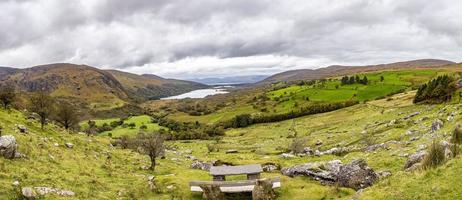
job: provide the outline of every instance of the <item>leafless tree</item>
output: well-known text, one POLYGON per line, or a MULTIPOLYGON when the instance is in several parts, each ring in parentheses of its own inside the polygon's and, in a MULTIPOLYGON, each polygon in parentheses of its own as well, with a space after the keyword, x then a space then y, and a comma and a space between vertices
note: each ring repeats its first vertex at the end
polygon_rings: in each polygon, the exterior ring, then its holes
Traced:
POLYGON ((43 130, 45 123, 46 125, 46 120, 49 118, 53 111, 54 101, 54 99, 47 93, 43 91, 39 91, 32 95, 30 99, 30 105, 29 107, 30 111, 34 112, 38 114, 40 118, 41 128, 43 130))

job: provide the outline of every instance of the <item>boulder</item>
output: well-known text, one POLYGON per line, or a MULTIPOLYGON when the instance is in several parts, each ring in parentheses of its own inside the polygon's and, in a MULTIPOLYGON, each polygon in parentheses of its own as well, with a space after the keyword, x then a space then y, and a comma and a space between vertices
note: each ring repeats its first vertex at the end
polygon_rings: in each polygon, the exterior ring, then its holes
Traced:
POLYGON ((53 193, 60 196, 75 196, 75 193, 73 191, 58 189, 59 188, 43 187, 34 187, 35 191, 36 191, 41 195, 43 196, 49 194, 49 193, 53 193))
POLYGON ((334 183, 336 180, 336 176, 335 171, 328 171, 335 168, 333 167, 325 167, 324 165, 325 163, 318 162, 316 163, 309 163, 303 164, 281 169, 281 173, 284 175, 292 177, 299 176, 306 176, 311 177, 316 180, 318 180, 324 183, 334 183))
POLYGON ((38 196, 34 189, 30 187, 25 187, 21 189, 21 193, 24 198, 25 199, 29 199, 27 200, 34 199, 38 199, 38 196))
POLYGON ((69 143, 65 143, 65 146, 70 149, 72 149, 74 145, 75 144, 69 143))
POLYGON ((323 144, 322 140, 317 140, 315 144, 318 146, 323 144))
POLYGON ((27 127, 24 125, 19 124, 19 125, 16 126, 18 129, 20 133, 27 133, 27 127))
POLYGON ((207 171, 209 171, 212 165, 211 163, 202 162, 202 161, 197 160, 193 162, 190 167, 192 169, 197 169, 207 171))
POLYGON ((281 168, 279 164, 273 163, 266 163, 262 165, 262 168, 264 172, 270 172, 278 170, 281 168))
POLYGON ((238 153, 238 150, 232 149, 228 150, 224 153, 229 154, 234 153, 238 153))
POLYGON ((368 152, 372 152, 378 149, 383 149, 388 150, 389 148, 387 144, 383 143, 379 144, 377 144, 371 145, 365 148, 365 151, 368 152))
POLYGON ((388 171, 383 171, 377 172, 377 175, 381 178, 383 178, 391 176, 393 174, 391 172, 387 170, 388 171))
POLYGON ((368 167, 366 162, 362 159, 357 159, 346 165, 340 167, 337 177, 338 182, 340 186, 352 188, 356 190, 363 189, 367 187, 371 186, 378 180, 378 176, 372 168, 368 167))
POLYGON ((290 158, 294 158, 295 156, 293 154, 287 153, 282 153, 280 156, 280 157, 285 159, 290 158))
POLYGON ((434 132, 442 128, 444 124, 443 121, 439 120, 441 119, 437 119, 433 121, 431 127, 431 131, 434 132))
POLYGON ((335 147, 333 148, 322 152, 323 155, 331 155, 329 154, 336 155, 340 155, 345 154, 349 152, 349 149, 348 148, 340 147, 335 147))
POLYGON ((405 164, 404 169, 407 170, 413 166, 414 165, 421 162, 427 154, 427 152, 425 151, 420 151, 416 153, 409 156, 408 159, 405 164))
POLYGON ((0 136, 0 156, 2 156, 8 159, 12 159, 15 158, 18 144, 17 146, 16 142, 15 137, 11 135, 0 136))

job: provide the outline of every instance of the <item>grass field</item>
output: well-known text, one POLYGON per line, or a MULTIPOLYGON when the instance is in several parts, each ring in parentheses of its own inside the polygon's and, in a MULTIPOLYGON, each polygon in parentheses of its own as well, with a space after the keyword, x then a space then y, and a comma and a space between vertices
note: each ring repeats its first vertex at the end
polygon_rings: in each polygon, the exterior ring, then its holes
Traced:
MULTIPOLYGON (((151 117, 147 115, 139 115, 141 116, 136 116, 130 117, 123 122, 127 124, 134 123, 135 123, 136 127, 134 128, 118 126, 114 129, 110 131, 106 131, 98 134, 102 136, 106 136, 110 135, 113 137, 118 137, 124 135, 134 135, 140 132, 140 128, 143 124, 144 125, 148 128, 143 131, 149 132, 156 131, 161 129, 165 129, 165 127, 160 126, 156 123, 152 123, 151 121, 151 117)), ((95 121, 97 126, 101 126, 106 123, 106 124, 110 124, 111 122, 118 121, 121 119, 119 118, 111 118, 109 119, 103 119, 93 120, 95 121)), ((84 130, 89 127, 88 126, 87 122, 82 122, 80 125, 83 130, 84 130)))

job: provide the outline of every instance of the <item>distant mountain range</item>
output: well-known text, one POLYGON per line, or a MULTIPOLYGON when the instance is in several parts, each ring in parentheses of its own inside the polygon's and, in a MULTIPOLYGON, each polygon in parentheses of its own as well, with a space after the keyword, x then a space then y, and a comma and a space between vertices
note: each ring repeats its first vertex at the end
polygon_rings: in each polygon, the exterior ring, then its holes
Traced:
POLYGON ((237 76, 221 77, 199 78, 193 79, 189 79, 189 80, 200 83, 210 85, 233 85, 238 84, 255 83, 263 80, 269 76, 265 75, 247 75, 245 76, 237 76))
POLYGON ((27 92, 32 92, 43 89, 47 90, 54 96, 84 103, 91 105, 104 105, 109 107, 113 106, 122 105, 126 102, 131 102, 142 101, 181 94, 187 92, 198 89, 206 88, 209 86, 199 83, 173 79, 166 79, 152 74, 139 75, 113 70, 102 70, 90 66, 65 63, 55 63, 57 64, 42 65, 24 69, 20 69, 5 67, 0 67, 0 82, 12 82, 21 90, 27 92))
POLYGON ((416 60, 409 61, 375 65, 355 66, 348 66, 334 65, 323 68, 315 69, 303 69, 287 71, 273 75, 257 83, 260 84, 265 84, 283 81, 291 82, 289 81, 308 80, 312 80, 324 78, 334 76, 373 71, 386 70, 412 68, 440 67, 456 64, 458 64, 454 62, 445 60, 431 59, 422 59, 416 60))

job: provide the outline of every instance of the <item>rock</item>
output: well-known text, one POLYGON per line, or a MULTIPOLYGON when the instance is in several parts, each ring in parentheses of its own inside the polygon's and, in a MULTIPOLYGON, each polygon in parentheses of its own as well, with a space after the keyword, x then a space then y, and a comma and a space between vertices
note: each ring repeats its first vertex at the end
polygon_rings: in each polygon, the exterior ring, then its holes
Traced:
POLYGON ((292 154, 288 153, 284 153, 280 155, 280 157, 285 159, 289 158, 293 158, 296 157, 292 154))
POLYGON ((391 176, 393 174, 389 171, 379 171, 381 172, 377 172, 377 175, 381 178, 383 178, 391 176))
POLYGON ((271 200, 276 199, 276 195, 273 189, 273 185, 270 179, 260 179, 258 180, 257 180, 252 192, 252 199, 255 200, 271 200))
POLYGON ((405 164, 404 169, 406 170, 410 168, 417 163, 420 163, 424 158, 427 154, 427 152, 425 151, 420 151, 416 153, 409 156, 408 159, 405 164))
POLYGON ((318 146, 323 144, 322 140, 317 140, 315 144, 318 146))
POLYGON ((55 148, 56 147, 59 147, 59 144, 58 143, 54 143, 55 148))
POLYGON ((303 153, 307 155, 313 155, 314 153, 314 151, 309 147, 304 147, 302 154, 303 153))
POLYGON ((186 158, 187 158, 194 161, 198 159, 196 157, 191 155, 187 155, 186 158))
POLYGON ((356 190, 363 189, 367 187, 372 186, 378 179, 378 175, 374 172, 372 168, 368 167, 366 162, 362 159, 357 159, 346 165, 341 166, 337 176, 338 182, 340 186, 352 188, 356 190))
POLYGON ((339 160, 333 160, 331 161, 330 161, 324 164, 324 168, 329 171, 336 174, 339 172, 341 165, 342 167, 342 162, 339 160))
POLYGON ((38 199, 38 196, 36 192, 30 187, 25 187, 21 189, 21 193, 24 198, 27 199, 38 199))
POLYGON ((427 147, 428 146, 424 144, 420 144, 417 149, 417 151, 422 151, 426 149, 427 147))
POLYGON ((72 149, 74 145, 75 144, 69 143, 65 143, 65 146, 70 149, 72 149))
POLYGON ((412 113, 409 115, 403 118, 405 120, 409 119, 420 114, 420 112, 416 112, 412 113))
POLYGON ((329 167, 324 167, 324 163, 316 162, 318 163, 308 163, 285 168, 281 168, 281 173, 286 176, 294 177, 297 176, 306 176, 311 177, 316 180, 322 181, 324 183, 334 183, 336 180, 336 173, 334 172, 329 171, 329 168, 334 169, 335 168, 333 164, 329 167))
POLYGON ((366 147, 364 151, 368 152, 372 152, 376 150, 382 148, 380 149, 384 149, 388 150, 389 148, 387 144, 383 143, 379 144, 377 144, 371 145, 367 147, 366 147))
POLYGON ((229 149, 231 150, 228 150, 224 153, 229 154, 234 153, 238 153, 238 151, 234 149, 229 149))
POLYGON ((14 186, 19 186, 20 185, 19 181, 15 181, 11 184, 14 186))
POLYGON ((441 119, 437 119, 433 121, 431 127, 431 132, 434 132, 442 128, 444 124, 443 121, 439 120, 441 119))
POLYGON ((15 152, 14 158, 19 158, 17 159, 26 158, 28 157, 24 154, 17 152, 15 152))
POLYGON ((183 152, 186 154, 192 154, 192 150, 188 149, 183 152))
POLYGON ((39 194, 43 196, 48 194, 51 193, 58 194, 56 195, 63 196, 75 196, 75 193, 72 191, 59 189, 55 188, 45 187, 34 187, 34 188, 39 194))
POLYGON ((20 133, 27 133, 27 127, 24 125, 19 124, 18 126, 17 124, 17 127, 20 133))
POLYGON ((169 190, 174 190, 175 188, 175 186, 173 185, 168 185, 166 188, 169 190))
POLYGON ((197 160, 193 162, 190 167, 192 169, 197 169, 207 171, 209 171, 212 165, 211 163, 202 162, 202 161, 197 160))
POLYGON ((280 169, 280 165, 273 163, 266 163, 262 165, 262 168, 264 172, 270 172, 275 171, 280 169))
POLYGON ((322 152, 319 154, 326 155, 337 155, 339 156, 345 154, 349 152, 349 149, 348 148, 340 147, 335 147, 333 148, 322 152))
POLYGON ((16 153, 18 144, 17 146, 16 142, 15 137, 11 135, 0 136, 0 156, 2 156, 8 159, 12 159, 15 158, 16 153))
POLYGON ((420 139, 420 137, 413 137, 409 140, 412 141, 416 141, 420 139))

